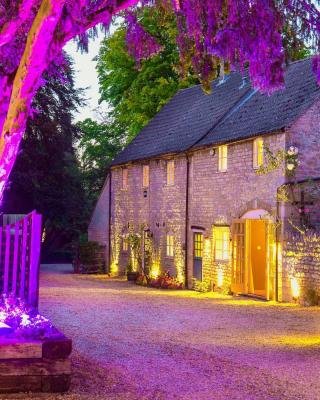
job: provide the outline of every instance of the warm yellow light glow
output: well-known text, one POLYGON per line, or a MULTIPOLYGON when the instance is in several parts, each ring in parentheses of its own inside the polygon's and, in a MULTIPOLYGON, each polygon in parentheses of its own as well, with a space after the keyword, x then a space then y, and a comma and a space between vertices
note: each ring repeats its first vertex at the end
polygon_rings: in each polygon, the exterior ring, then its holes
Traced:
POLYGON ((293 298, 295 299, 299 298, 300 293, 300 289, 298 281, 296 278, 291 278, 291 289, 293 298))
POLYGON ((174 262, 176 270, 177 278, 179 282, 183 283, 185 278, 184 271, 185 266, 184 261, 184 254, 180 238, 179 237, 177 233, 176 235, 176 239, 174 243, 174 262))
POLYGON ((206 238, 205 240, 204 247, 204 256, 210 258, 211 260, 211 242, 210 238, 206 238))
POLYGON ((264 145, 263 138, 255 138, 253 142, 253 166, 254 168, 258 168, 263 165, 264 153, 264 145))
POLYGON ((153 280, 154 279, 158 278, 161 272, 161 258, 160 251, 155 251, 154 249, 152 257, 152 264, 150 270, 150 276, 153 280))
POLYGON ((215 259, 218 260, 229 260, 229 253, 230 233, 230 229, 229 227, 221 226, 217 226, 215 227, 214 227, 215 249, 215 259))
POLYGON ((224 276, 222 269, 219 269, 218 272, 217 283, 218 287, 222 287, 223 286, 224 276))
POLYGON ((227 171, 228 163, 228 147, 227 145, 223 145, 218 147, 218 170, 221 172, 227 171))

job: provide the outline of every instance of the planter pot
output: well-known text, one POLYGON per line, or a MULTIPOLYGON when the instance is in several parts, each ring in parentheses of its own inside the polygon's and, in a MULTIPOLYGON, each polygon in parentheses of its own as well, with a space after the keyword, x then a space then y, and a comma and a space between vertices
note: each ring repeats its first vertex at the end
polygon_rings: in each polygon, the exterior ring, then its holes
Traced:
POLYGON ((128 281, 136 281, 137 277, 138 279, 139 273, 137 272, 127 272, 127 277, 128 281))

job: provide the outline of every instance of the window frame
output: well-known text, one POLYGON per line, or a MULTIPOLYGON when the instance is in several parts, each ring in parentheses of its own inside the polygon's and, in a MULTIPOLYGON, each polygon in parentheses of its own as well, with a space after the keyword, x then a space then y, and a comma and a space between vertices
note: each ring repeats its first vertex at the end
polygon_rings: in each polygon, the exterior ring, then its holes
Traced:
POLYGON ((175 164, 174 160, 168 160, 166 166, 166 182, 167 186, 174 186, 175 180, 175 164))
POLYGON ((223 145, 218 146, 218 172, 226 172, 228 169, 228 145, 225 144, 223 145))
POLYGON ((203 232, 194 232, 193 242, 194 252, 194 258, 199 258, 203 259, 204 247, 204 236, 203 232), (197 240, 198 237, 202 238, 200 239, 202 240, 197 240))
POLYGON ((262 165, 263 167, 264 159, 264 140, 262 137, 258 137, 253 140, 253 151, 252 149, 253 155, 252 154, 253 160, 253 168, 255 169, 259 169, 262 165))
POLYGON ((123 190, 127 190, 128 188, 129 175, 129 171, 127 167, 126 168, 122 168, 122 188, 123 190))
POLYGON ((128 253, 129 249, 129 242, 127 237, 125 236, 123 236, 122 241, 122 252, 127 253, 128 253))
POLYGON ((174 237, 173 233, 166 233, 166 257, 174 257, 174 237))
POLYGON ((215 262, 229 262, 230 260, 230 239, 231 237, 230 226, 226 225, 215 225, 214 228, 214 258, 215 262), (218 235, 219 230, 222 230, 222 235, 219 238, 218 235), (223 235, 225 233, 227 233, 227 236, 226 241, 223 235), (216 245, 221 242, 221 245, 216 245), (224 229, 225 232, 223 232, 224 229))
POLYGON ((150 182, 150 168, 149 164, 144 164, 142 167, 142 187, 145 188, 149 188, 150 182))

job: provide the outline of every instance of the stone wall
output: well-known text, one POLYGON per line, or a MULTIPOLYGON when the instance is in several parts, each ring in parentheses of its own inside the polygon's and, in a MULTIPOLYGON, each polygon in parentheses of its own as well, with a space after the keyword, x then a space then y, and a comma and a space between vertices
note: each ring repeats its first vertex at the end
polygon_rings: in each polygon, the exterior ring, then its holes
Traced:
POLYGON ((109 267, 109 208, 110 174, 107 177, 102 191, 92 215, 88 230, 88 240, 97 242, 105 248, 105 263, 107 271, 109 267))
MULTIPOLYGON (((214 237, 213 229, 214 225, 224 225, 231 226, 233 220, 239 219, 248 210, 260 208, 275 216, 277 201, 277 188, 284 183, 284 175, 283 170, 279 169, 265 175, 258 175, 253 168, 253 148, 252 139, 238 143, 230 144, 228 148, 228 170, 224 172, 218 172, 218 151, 213 147, 197 151, 191 156, 190 179, 190 198, 189 213, 190 219, 188 248, 193 249, 192 225, 203 228, 205 240, 211 248, 211 257, 205 256, 203 266, 203 279, 209 283, 213 282, 216 287, 222 286, 225 291, 229 290, 231 279, 231 262, 214 262, 214 237)), ((265 142, 273 152, 285 148, 285 133, 281 133, 263 137, 265 142)), ((193 264, 193 258, 191 253, 188 263, 189 286, 192 286, 193 264)), ((230 260, 231 258, 231 242, 230 244, 230 260)))
POLYGON ((308 289, 315 289, 320 294, 320 234, 298 235, 296 234, 287 239, 286 243, 283 250, 283 300, 288 301, 296 300, 304 303, 304 297, 308 289))
POLYGON ((142 181, 142 170, 144 163, 134 163, 127 165, 128 171, 128 189, 122 189, 122 167, 112 168, 112 204, 111 219, 112 241, 112 267, 113 273, 123 273, 129 260, 129 253, 122 252, 122 244, 123 236, 129 233, 141 233, 143 227, 150 229, 153 245, 152 265, 150 267, 156 269, 169 270, 172 275, 178 275, 183 281, 184 269, 185 233, 186 199, 186 156, 174 156, 175 166, 175 178, 173 186, 168 186, 166 180, 166 167, 168 158, 154 159, 148 162, 150 174, 150 183, 149 188, 143 188, 142 181), (172 258, 166 256, 166 233, 172 233, 175 238, 175 254, 172 258))

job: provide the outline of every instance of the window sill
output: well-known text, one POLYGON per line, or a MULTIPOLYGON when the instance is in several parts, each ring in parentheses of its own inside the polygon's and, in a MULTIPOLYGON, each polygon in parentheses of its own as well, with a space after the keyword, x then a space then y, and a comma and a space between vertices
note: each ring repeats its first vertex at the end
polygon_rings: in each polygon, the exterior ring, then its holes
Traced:
POLYGON ((214 262, 214 263, 223 264, 228 264, 230 263, 230 259, 226 260, 215 259, 214 262))

